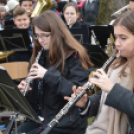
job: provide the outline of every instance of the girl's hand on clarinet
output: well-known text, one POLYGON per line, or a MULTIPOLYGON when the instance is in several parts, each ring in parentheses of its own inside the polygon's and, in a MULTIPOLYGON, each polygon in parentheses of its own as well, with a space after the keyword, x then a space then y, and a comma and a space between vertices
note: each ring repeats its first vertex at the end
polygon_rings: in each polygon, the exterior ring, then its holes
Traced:
POLYGON ((95 76, 99 78, 91 78, 90 77, 90 82, 96 85, 102 89, 104 91, 109 93, 113 87, 114 85, 110 80, 106 74, 102 69, 99 69, 95 72, 94 72, 93 76, 95 77, 95 76))
POLYGON ((32 80, 38 78, 43 78, 45 74, 47 71, 47 69, 46 69, 40 65, 36 63, 34 64, 33 64, 30 70, 30 74, 29 72, 30 78, 32 80))
MULTIPOLYGON (((76 104, 77 107, 84 108, 85 107, 88 100, 87 98, 87 94, 84 94, 81 98, 76 104)), ((71 95, 71 97, 69 97, 65 96, 64 99, 69 101, 70 98, 73 97, 71 98, 75 98, 76 96, 82 89, 83 88, 79 87, 76 89, 76 86, 72 86, 74 87, 72 88, 74 93, 71 95)))
MULTIPOLYGON (((26 82, 25 81, 21 81, 21 82, 18 86, 18 87, 21 93, 22 92, 23 94, 25 87, 26 89, 26 82)), ((29 88, 30 91, 32 88, 29 88)))

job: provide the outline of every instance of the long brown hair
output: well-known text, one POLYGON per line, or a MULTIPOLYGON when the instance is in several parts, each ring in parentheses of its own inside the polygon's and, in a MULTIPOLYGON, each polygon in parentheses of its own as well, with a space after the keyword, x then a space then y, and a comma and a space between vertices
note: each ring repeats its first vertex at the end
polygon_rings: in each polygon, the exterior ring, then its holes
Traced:
MULTIPOLYGON (((125 27, 128 31, 134 35, 134 10, 130 11, 128 11, 120 16, 120 17, 116 19, 113 25, 114 26, 121 26, 125 27)), ((112 65, 113 68, 117 68, 122 65, 124 65, 120 73, 120 76, 126 76, 125 70, 128 66, 130 67, 131 75, 133 82, 133 88, 134 86, 134 57, 133 57, 128 61, 126 57, 124 57, 120 56, 120 57, 116 59, 114 63, 112 65)), ((117 53, 118 51, 116 47, 113 54, 113 55, 117 53)))
MULTIPOLYGON (((93 65, 90 60, 86 51, 83 46, 76 41, 69 31, 64 23, 58 15, 52 11, 45 11, 45 12, 41 14, 41 15, 34 19, 32 25, 33 23, 33 34, 34 32, 34 28, 35 26, 42 30, 43 31, 47 32, 51 32, 51 39, 49 51, 48 60, 51 61, 51 65, 57 68, 61 63, 62 66, 62 73, 64 69, 65 59, 65 53, 68 53, 77 51, 80 58, 81 63, 83 68, 88 69, 89 69, 89 67, 93 65)), ((33 54, 31 60, 32 64, 33 63, 35 56, 36 50, 35 50, 36 48, 40 49, 41 46, 40 45, 38 41, 38 40, 33 39, 35 47, 34 46, 33 54)))

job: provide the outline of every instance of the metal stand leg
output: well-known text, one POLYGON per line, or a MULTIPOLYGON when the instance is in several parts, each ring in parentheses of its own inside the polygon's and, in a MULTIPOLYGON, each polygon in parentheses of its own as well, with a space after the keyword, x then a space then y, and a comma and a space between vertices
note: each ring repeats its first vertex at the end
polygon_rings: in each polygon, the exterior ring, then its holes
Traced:
MULTIPOLYGON (((15 115, 12 115, 12 118, 7 127, 6 132, 5 130, 4 134, 10 134, 11 130, 13 126, 13 124, 18 115, 17 114, 13 114, 15 115)), ((16 134, 17 134, 17 133, 16 132, 16 134)))
POLYGON ((19 134, 17 132, 17 121, 15 121, 15 134, 19 134))
POLYGON ((6 50, 6 62, 8 62, 8 57, 7 59, 8 55, 8 52, 6 50))

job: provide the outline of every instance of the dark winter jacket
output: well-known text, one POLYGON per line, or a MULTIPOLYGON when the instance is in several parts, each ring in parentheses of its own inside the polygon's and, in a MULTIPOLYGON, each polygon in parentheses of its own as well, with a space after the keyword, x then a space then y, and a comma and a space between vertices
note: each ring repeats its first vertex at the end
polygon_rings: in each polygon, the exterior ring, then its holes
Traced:
POLYGON ((13 20, 14 19, 13 16, 12 10, 11 12, 7 12, 6 15, 5 21, 13 20))
POLYGON ((130 90, 126 89, 118 84, 115 84, 113 88, 108 95, 106 100, 105 104, 109 106, 117 109, 122 112, 126 114, 130 117, 131 130, 130 134, 134 134, 134 95, 130 90))
POLYGON ((83 23, 89 25, 87 26, 94 25, 95 25, 95 21, 96 21, 98 17, 99 7, 99 0, 94 0, 91 4, 88 0, 88 4, 87 1, 85 1, 82 7, 81 12, 81 16, 83 20, 83 23))
MULTIPOLYGON (((64 106, 64 105, 68 102, 64 100, 64 96, 69 96, 73 93, 72 90, 73 85, 80 86, 87 82, 89 73, 89 71, 82 68, 80 61, 80 58, 78 57, 74 54, 69 55, 66 60, 65 62, 65 66, 63 75, 61 74, 61 70, 60 66, 57 70, 55 67, 51 66, 48 65, 50 65, 47 59, 46 51, 45 53, 44 51, 43 57, 40 59, 39 64, 40 64, 48 70, 44 76, 43 81, 43 86, 42 91, 43 89, 42 106, 43 104, 42 111, 44 118, 45 116, 45 121, 43 125, 44 130, 45 129, 47 125, 64 106)), ((79 114, 78 108, 77 107, 73 107, 71 111, 66 115, 64 117, 62 120, 54 130, 55 132, 65 134, 84 134, 87 126, 87 120, 84 118, 82 119, 79 114)), ((37 96, 36 92, 34 97, 37 96)))
POLYGON ((76 22, 74 25, 73 24, 71 28, 76 27, 81 27, 81 23, 77 21, 76 22))

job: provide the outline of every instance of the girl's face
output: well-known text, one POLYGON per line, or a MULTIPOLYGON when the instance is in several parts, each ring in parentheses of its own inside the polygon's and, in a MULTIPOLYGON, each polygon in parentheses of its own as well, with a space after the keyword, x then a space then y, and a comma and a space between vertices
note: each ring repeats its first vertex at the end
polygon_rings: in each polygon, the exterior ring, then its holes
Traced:
POLYGON ((66 22, 68 25, 72 25, 76 23, 78 15, 76 12, 75 8, 71 6, 70 6, 65 9, 63 15, 64 13, 64 17, 66 21, 66 22))
POLYGON ((116 48, 120 51, 120 55, 123 57, 126 57, 128 59, 132 58, 134 55, 134 35, 129 31, 128 31, 126 27, 119 25, 115 26, 114 26, 115 42, 116 48))
POLYGON ((34 29, 35 33, 34 33, 33 37, 37 39, 41 46, 43 46, 45 50, 49 50, 50 46, 51 36, 51 32, 45 32, 41 30, 37 27, 35 25, 34 29))

